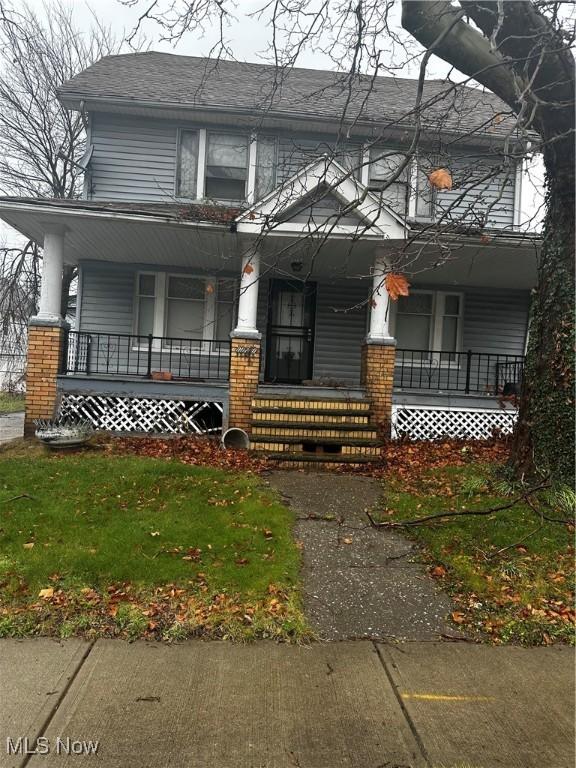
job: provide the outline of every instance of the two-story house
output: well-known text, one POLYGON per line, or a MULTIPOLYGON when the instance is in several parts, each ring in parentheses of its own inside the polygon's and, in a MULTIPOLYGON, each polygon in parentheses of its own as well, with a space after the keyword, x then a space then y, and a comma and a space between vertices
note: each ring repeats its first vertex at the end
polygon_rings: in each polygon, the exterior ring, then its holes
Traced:
POLYGON ((0 217, 45 247, 40 309, 29 328, 27 430, 35 418, 82 415, 101 429, 156 432, 217 431, 224 425, 246 430, 254 448, 297 463, 312 460, 359 463, 378 454, 378 439, 389 432, 427 438, 446 434, 486 437, 495 429, 510 431, 515 410, 501 400, 519 387, 526 340, 530 291, 535 281, 537 240, 519 232, 521 166, 513 160, 514 139, 498 98, 476 89, 433 81, 426 83, 421 141, 413 154, 415 81, 384 77, 358 78, 352 88, 335 72, 295 69, 278 74, 273 67, 149 52, 106 57, 62 86, 59 98, 67 108, 83 112, 87 128, 84 195, 81 200, 0 199, 0 217), (65 327, 60 316, 62 264, 78 265, 77 317, 73 330, 65 327), (383 280, 391 272, 407 274, 410 294, 392 302, 383 280), (440 168, 451 183, 431 184, 431 172, 440 168))

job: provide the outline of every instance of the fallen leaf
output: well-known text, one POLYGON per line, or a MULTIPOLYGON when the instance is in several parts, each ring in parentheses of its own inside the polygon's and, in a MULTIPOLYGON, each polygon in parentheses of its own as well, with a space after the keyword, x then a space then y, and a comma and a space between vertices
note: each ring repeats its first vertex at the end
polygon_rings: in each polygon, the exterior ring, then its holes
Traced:
POLYGON ((50 588, 41 589, 38 594, 39 597, 45 599, 49 599, 53 597, 54 593, 54 589, 52 587, 48 587, 50 588))
POLYGON ((345 537, 347 538, 343 538, 342 541, 344 544, 348 544, 349 545, 353 543, 353 539, 351 538, 345 537))
POLYGON ((434 577, 441 578, 445 576, 446 574, 446 569, 441 565, 437 565, 431 569, 430 574, 434 577))
POLYGON ((31 549, 34 547, 35 543, 33 542, 28 542, 23 544, 23 548, 27 549, 31 549))
POLYGON ((457 611, 455 611, 451 613, 451 617, 454 622, 458 624, 462 624, 464 622, 465 618, 465 617, 464 613, 457 611))

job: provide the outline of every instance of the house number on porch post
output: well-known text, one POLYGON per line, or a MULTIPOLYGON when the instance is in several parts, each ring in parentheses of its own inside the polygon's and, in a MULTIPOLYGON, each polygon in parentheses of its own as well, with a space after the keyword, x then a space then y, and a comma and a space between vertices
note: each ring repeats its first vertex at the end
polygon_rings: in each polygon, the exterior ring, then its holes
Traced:
POLYGON ((258 346, 253 345, 251 346, 240 346, 236 347, 235 352, 237 356, 242 357, 253 357, 258 354, 259 350, 258 346))

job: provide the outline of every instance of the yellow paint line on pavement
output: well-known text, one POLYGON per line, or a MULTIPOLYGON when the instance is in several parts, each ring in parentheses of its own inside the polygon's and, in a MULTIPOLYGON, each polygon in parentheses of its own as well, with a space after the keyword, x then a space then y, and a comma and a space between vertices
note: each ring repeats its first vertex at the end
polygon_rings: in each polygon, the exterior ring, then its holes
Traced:
POLYGON ((427 693, 413 693, 403 692, 400 694, 403 699, 407 699, 425 701, 450 702, 481 702, 494 701, 493 697, 473 695, 447 695, 427 693))

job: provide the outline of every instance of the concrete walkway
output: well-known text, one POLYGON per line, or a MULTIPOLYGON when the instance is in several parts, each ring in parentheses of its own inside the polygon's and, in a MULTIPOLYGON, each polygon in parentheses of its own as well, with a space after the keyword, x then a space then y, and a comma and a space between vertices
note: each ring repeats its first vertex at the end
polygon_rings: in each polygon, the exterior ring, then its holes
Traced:
POLYGON ((304 601, 307 618, 322 639, 333 640, 364 638, 379 640, 429 640, 458 633, 446 624, 445 618, 451 609, 451 603, 417 561, 417 547, 399 533, 373 529, 364 510, 375 507, 381 500, 382 486, 380 481, 364 477, 330 473, 274 472, 267 477, 270 484, 279 491, 283 499, 295 512, 297 519, 295 535, 303 546, 303 569, 304 601))
POLYGON ((293 647, 264 642, 246 646, 215 642, 192 641, 174 646, 101 640, 92 645, 76 640, 61 642, 41 639, 24 641, 0 640, 0 767, 101 766, 108 768, 351 768, 573 768, 573 650, 566 648, 494 648, 463 643, 418 643, 387 646, 366 641, 293 647), (48 751, 45 755, 8 754, 20 736, 29 738, 29 746, 48 751))
POLYGON ((24 412, 18 412, 14 413, 4 414, 0 413, 0 444, 23 436, 24 422, 24 412))

